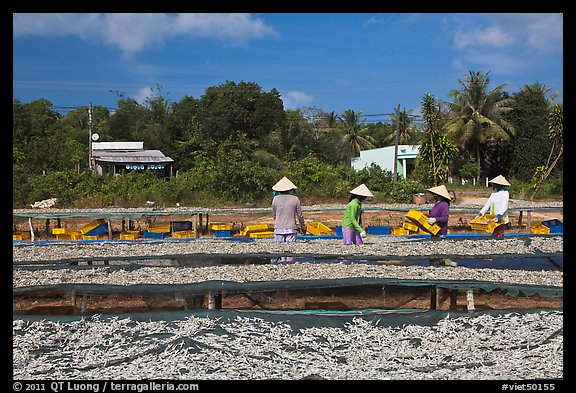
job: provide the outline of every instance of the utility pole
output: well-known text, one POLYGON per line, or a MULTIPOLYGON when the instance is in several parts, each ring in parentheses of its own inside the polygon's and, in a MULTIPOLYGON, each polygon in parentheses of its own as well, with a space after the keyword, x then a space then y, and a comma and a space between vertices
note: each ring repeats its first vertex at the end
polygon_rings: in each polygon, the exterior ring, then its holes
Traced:
POLYGON ((397 114, 396 112, 397 117, 396 121, 395 140, 394 160, 393 165, 393 181, 396 182, 397 180, 397 171, 398 149, 399 140, 400 114, 400 102, 397 107, 397 114))
POLYGON ((89 133, 89 168, 91 172, 93 168, 92 163, 92 103, 90 102, 88 110, 89 119, 88 117, 89 133))

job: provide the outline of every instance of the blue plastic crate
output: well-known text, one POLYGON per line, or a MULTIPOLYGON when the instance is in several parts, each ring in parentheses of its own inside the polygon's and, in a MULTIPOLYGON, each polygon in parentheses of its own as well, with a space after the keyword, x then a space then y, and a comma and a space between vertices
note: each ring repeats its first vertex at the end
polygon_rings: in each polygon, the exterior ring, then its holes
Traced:
POLYGON ((553 220, 548 220, 540 222, 546 227, 550 228, 550 233, 563 233, 563 224, 560 220, 556 219, 551 219, 553 220))
POLYGON ((231 230, 214 230, 214 236, 219 237, 230 237, 231 235, 231 230))
POLYGON ((142 234, 144 238, 163 239, 169 236, 170 234, 170 232, 157 232, 143 231, 142 234))
POLYGON ((108 231, 108 223, 104 223, 93 229, 89 231, 84 234, 86 236, 98 236, 108 231))
POLYGON ((389 235, 391 232, 391 227, 389 226, 368 226, 366 229, 367 234, 376 235, 389 235))

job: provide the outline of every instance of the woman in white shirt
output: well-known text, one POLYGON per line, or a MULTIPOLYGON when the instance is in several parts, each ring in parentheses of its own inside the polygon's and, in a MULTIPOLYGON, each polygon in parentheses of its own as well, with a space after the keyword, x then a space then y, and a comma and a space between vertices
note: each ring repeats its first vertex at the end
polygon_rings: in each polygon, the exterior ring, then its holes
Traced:
POLYGON ((494 229, 493 234, 494 237, 500 237, 504 236, 504 232, 509 222, 508 215, 509 193, 508 188, 510 184, 503 175, 499 175, 488 182, 493 185, 493 191, 485 205, 482 208, 476 217, 479 217, 487 213, 496 215, 495 221, 503 223, 494 229))

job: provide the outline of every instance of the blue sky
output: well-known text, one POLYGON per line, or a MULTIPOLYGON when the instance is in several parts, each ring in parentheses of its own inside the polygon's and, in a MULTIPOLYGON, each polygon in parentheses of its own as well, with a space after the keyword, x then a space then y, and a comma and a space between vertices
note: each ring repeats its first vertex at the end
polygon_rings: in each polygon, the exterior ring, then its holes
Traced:
MULTIPOLYGON (((49 99, 56 108, 84 107, 90 103, 115 109, 119 98, 115 91, 142 102, 161 87, 160 94, 176 102, 184 96, 200 98, 208 87, 224 84, 227 80, 255 82, 266 92, 275 87, 280 93, 286 109, 312 107, 339 114, 349 109, 368 115, 392 113, 397 105, 418 115, 422 96, 428 92, 442 101, 449 101, 448 91, 461 88, 457 80, 465 80, 470 71, 489 72, 490 90, 501 84, 512 94, 528 84, 540 83, 561 94, 556 102, 563 102, 563 14, 533 13, 478 14, 474 13, 420 13, 412 14, 364 13, 162 14, 87 14, 14 13, 13 18, 13 98, 25 103, 41 98, 49 99)), ((369 116, 370 121, 387 121, 387 117, 369 116)))

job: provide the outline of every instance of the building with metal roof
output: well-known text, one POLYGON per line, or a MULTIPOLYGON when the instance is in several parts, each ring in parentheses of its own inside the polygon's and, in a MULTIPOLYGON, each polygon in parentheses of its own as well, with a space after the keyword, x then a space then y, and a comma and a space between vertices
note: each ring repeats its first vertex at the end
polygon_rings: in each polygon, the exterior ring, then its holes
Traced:
POLYGON ((132 171, 143 171, 147 170, 152 171, 160 178, 172 177, 173 159, 164 155, 160 150, 145 150, 143 146, 143 142, 93 142, 91 156, 92 166, 93 170, 101 175, 105 175, 110 174, 115 175, 132 171))

